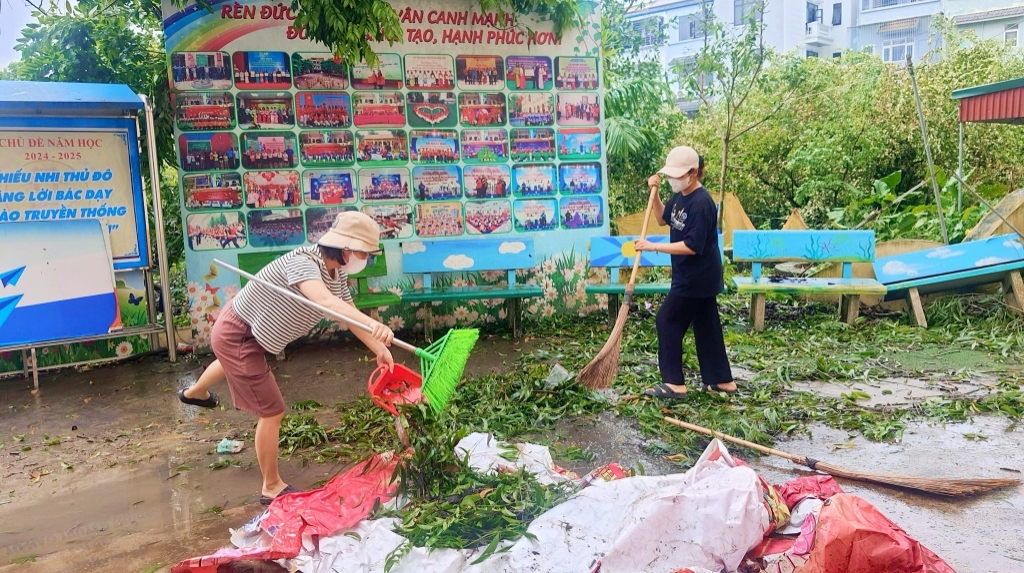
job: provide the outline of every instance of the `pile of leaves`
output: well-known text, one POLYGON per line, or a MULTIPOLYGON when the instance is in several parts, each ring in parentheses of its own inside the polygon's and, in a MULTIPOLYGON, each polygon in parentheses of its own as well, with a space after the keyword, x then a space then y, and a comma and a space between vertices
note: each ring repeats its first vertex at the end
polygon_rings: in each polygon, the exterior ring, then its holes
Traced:
MULTIPOLYGON (((963 421, 977 414, 995 414, 1014 419, 1024 417, 1024 377, 1016 365, 1023 358, 1024 326, 995 299, 983 296, 945 297, 929 306, 930 329, 914 328, 903 314, 864 315, 854 327, 835 320, 834 305, 774 301, 789 321, 770 323, 764 332, 752 332, 743 299, 725 296, 721 302, 732 364, 757 373, 754 380, 742 381, 742 393, 733 396, 696 392, 687 399, 668 402, 642 397, 642 390, 659 382, 654 314, 641 303, 632 313, 623 337, 619 373, 614 388, 621 398, 614 402, 571 381, 549 389, 544 380, 554 362, 576 372, 593 356, 608 337, 602 318, 555 317, 534 328, 552 334, 505 372, 464 380, 451 404, 438 415, 423 407, 405 407, 404 414, 414 453, 395 471, 407 504, 389 514, 397 519, 396 531, 410 540, 389 558, 392 567, 413 547, 442 548, 484 548, 479 559, 487 559, 501 543, 525 537, 531 520, 574 493, 570 486, 543 486, 527 472, 480 475, 455 453, 456 444, 470 432, 488 432, 497 440, 541 442, 552 446, 557 459, 592 460, 593 455, 571 444, 560 443, 554 429, 557 423, 587 420, 611 408, 624 425, 635 425, 649 440, 649 454, 663 455, 684 471, 708 444, 707 437, 668 426, 662 416, 670 415, 763 445, 821 424, 879 441, 899 441, 909 421, 963 421), (869 408, 862 405, 864 393, 852 391, 836 399, 792 388, 792 381, 870 381, 893 376, 918 376, 924 373, 908 358, 923 351, 980 353, 989 370, 999 370, 999 380, 988 397, 973 399, 955 396, 925 400, 909 408, 869 408)), ((282 429, 282 442, 288 450, 315 460, 359 460, 374 452, 401 451, 393 417, 364 398, 334 408, 340 422, 324 428, 316 416, 333 413, 314 403, 295 404, 300 411, 287 417, 282 429)), ((970 368, 942 371, 949 380, 968 379, 976 373, 970 368)), ((696 357, 686 352, 691 388, 697 387, 696 357)))

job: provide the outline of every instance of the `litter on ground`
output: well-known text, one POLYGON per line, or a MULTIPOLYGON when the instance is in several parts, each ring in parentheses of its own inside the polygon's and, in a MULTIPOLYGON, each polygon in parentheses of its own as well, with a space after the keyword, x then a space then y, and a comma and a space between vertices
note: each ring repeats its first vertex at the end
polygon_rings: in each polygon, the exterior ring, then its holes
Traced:
POLYGON ((173 568, 172 573, 214 573, 225 563, 259 560, 274 561, 288 572, 501 573, 522 571, 616 573, 643 571, 673 573, 802 573, 898 571, 902 573, 954 573, 952 568, 861 498, 845 493, 830 476, 809 475, 774 487, 714 439, 694 466, 685 473, 660 476, 637 476, 613 463, 580 477, 555 465, 546 446, 501 443, 488 434, 473 433, 460 440, 455 451, 480 473, 528 471, 542 484, 573 483, 579 491, 535 519, 522 539, 501 543, 489 557, 481 560, 486 548, 431 550, 408 546, 408 540, 395 532, 396 519, 372 516, 381 507, 400 507, 404 502, 391 479, 399 459, 394 455, 378 455, 342 473, 318 490, 280 496, 267 510, 230 535, 232 545, 211 555, 185 560, 173 568))

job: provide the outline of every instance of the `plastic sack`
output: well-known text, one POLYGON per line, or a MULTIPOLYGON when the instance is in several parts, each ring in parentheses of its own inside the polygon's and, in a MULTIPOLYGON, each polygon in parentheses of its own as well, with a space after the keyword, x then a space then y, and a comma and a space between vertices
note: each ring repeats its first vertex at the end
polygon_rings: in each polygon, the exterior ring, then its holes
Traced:
POLYGON ((865 499, 849 494, 837 494, 826 500, 817 516, 812 515, 806 520, 800 536, 791 550, 768 572, 776 573, 956 573, 951 567, 886 517, 865 499))

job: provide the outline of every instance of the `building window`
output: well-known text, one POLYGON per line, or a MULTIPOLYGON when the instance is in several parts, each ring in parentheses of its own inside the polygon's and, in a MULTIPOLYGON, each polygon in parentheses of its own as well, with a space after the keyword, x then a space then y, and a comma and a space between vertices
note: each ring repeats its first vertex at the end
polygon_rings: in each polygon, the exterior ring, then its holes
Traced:
POLYGON ((806 53, 806 57, 809 58, 815 58, 819 57, 819 53, 816 51, 807 50, 806 53))
POLYGON ((865 45, 862 49, 862 50, 865 54, 872 55, 875 53, 875 47, 874 43, 869 45, 865 45))
POLYGON ((869 10, 893 7, 913 3, 926 1, 928 0, 862 0, 862 10, 869 10))
POLYGON ((832 22, 832 26, 838 26, 842 25, 842 13, 843 3, 836 3, 833 5, 832 22))
POLYGON ((806 23, 822 22, 822 10, 816 3, 810 2, 806 2, 806 23))
POLYGON ((751 16, 760 21, 763 16, 763 4, 762 0, 734 0, 734 25, 739 26, 744 25, 751 16))
POLYGON ((679 40, 684 41, 691 40, 703 37, 705 33, 704 19, 700 13, 695 13, 679 18, 679 40))
POLYGON ((831 56, 835 59, 841 58, 842 56, 842 52, 834 52, 831 56))
POLYGON ((662 44, 662 36, 663 18, 659 16, 633 21, 633 32, 641 37, 641 45, 644 47, 662 44))
POLYGON ((883 45, 882 58, 884 62, 897 63, 905 61, 907 57, 913 58, 914 44, 914 36, 905 36, 884 40, 883 45))
POLYGON ((1012 24, 1006 24, 1004 31, 1004 40, 1006 44, 1013 46, 1017 46, 1018 42, 1018 35, 1019 23, 1012 24))

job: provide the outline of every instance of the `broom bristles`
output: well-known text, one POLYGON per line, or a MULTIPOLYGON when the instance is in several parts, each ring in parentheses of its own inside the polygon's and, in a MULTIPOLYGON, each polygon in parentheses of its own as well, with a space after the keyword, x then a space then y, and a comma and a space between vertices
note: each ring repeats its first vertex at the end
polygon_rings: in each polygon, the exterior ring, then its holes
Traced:
POLYGON ((629 310, 629 302, 624 302, 620 307, 615 324, 609 337, 604 346, 594 359, 581 370, 577 377, 578 382, 591 389, 602 389, 610 387, 618 370, 621 339, 628 316, 629 310))
POLYGON ((970 495, 989 491, 1000 488, 1020 485, 1021 481, 1017 479, 1003 478, 981 478, 977 479, 945 478, 932 478, 854 471, 825 462, 817 462, 813 468, 837 477, 869 482, 926 492, 941 495, 954 497, 970 495))
POLYGON ((447 335, 429 347, 421 358, 425 361, 429 361, 429 367, 421 368, 423 376, 422 392, 432 410, 436 413, 441 411, 451 399, 462 377, 471 352, 479 337, 479 331, 475 329, 450 330, 447 335))

